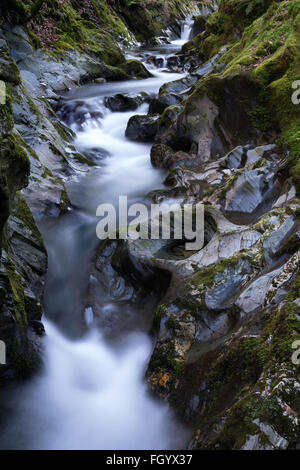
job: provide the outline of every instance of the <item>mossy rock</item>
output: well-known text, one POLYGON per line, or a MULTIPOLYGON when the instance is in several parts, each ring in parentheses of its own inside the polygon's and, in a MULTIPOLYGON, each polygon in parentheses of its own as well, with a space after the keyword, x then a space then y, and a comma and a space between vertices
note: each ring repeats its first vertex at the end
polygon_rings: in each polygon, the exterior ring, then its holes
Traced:
POLYGON ((11 83, 14 85, 17 85, 21 83, 21 79, 19 70, 15 62, 12 58, 10 54, 9 50, 4 40, 0 40, 0 80, 11 83))
POLYGON ((126 63, 121 65, 122 70, 128 75, 133 78, 143 79, 150 78, 152 75, 140 61, 133 59, 129 60, 127 60, 126 63))

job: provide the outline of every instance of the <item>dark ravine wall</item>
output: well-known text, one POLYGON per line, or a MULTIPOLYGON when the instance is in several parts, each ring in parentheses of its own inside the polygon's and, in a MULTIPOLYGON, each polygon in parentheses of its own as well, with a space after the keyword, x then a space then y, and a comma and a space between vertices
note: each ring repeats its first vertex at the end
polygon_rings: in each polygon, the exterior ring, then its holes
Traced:
POLYGON ((10 54, 5 43, 2 39, 0 43, 1 53, 1 80, 5 81, 7 92, 6 104, 1 105, 0 139, 1 147, 0 172, 1 212, 1 236, 0 301, 0 323, 1 339, 5 341, 8 354, 8 366, 1 366, 1 376, 9 376, 14 373, 22 375, 35 368, 40 361, 39 340, 39 335, 44 329, 39 322, 42 311, 41 305, 43 277, 47 265, 45 249, 31 212, 24 198, 18 191, 27 186, 30 173, 30 164, 24 141, 14 129, 14 123, 12 101, 9 90, 21 85, 21 78, 17 67, 10 54))

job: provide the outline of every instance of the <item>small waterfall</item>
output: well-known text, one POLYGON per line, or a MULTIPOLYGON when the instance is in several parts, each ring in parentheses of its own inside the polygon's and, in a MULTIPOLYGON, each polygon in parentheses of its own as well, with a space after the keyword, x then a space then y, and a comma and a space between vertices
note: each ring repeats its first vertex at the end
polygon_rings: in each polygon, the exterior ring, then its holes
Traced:
POLYGON ((181 40, 183 41, 187 41, 191 38, 190 37, 192 26, 192 22, 184 22, 182 26, 181 33, 181 40))
POLYGON ((181 46, 188 42, 190 38, 192 29, 194 22, 194 15, 189 15, 181 24, 181 34, 180 39, 179 39, 172 41, 172 44, 179 46, 181 46))

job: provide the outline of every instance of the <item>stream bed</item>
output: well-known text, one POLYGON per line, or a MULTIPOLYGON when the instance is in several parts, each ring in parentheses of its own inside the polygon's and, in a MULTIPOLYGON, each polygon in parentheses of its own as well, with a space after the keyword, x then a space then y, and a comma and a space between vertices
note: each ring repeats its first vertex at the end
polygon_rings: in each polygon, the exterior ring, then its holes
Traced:
MULTIPOLYGON (((135 143, 125 138, 125 131, 129 118, 136 114, 147 114, 149 104, 144 103, 134 111, 112 112, 103 105, 103 98, 120 93, 127 95, 144 92, 154 95, 164 83, 181 78, 184 74, 172 73, 165 69, 166 57, 177 52, 189 37, 192 22, 188 20, 182 27, 182 37, 151 52, 162 59, 162 68, 150 67, 153 78, 86 86, 71 90, 65 98, 70 103, 79 99, 99 114, 98 120, 89 116, 80 128, 71 125, 76 134, 74 145, 82 153, 95 152, 102 156, 97 165, 87 171, 78 172, 77 176, 66 182, 67 191, 75 210, 57 219, 47 219, 41 227, 49 258, 49 265, 45 301, 45 315, 43 321, 47 333, 44 340, 45 354, 45 367, 41 374, 11 393, 6 405, 8 420, 1 435, 1 447, 7 449, 184 449, 188 442, 188 432, 178 423, 167 405, 151 397, 144 379, 146 370, 153 348, 153 342, 149 335, 152 317, 141 308, 120 307, 103 294, 99 316, 110 318, 100 330, 94 326, 94 313, 91 307, 86 309, 83 317, 83 294, 90 279, 90 266, 99 241, 96 236, 96 207, 102 203, 117 204, 119 196, 126 195, 129 203, 143 201, 149 191, 163 187, 164 171, 153 168, 150 161, 150 144, 135 143), (108 341, 107 336, 115 338, 108 341)), ((128 57, 139 57, 139 50, 128 52, 128 57)), ((141 61, 146 55, 144 49, 141 61)))

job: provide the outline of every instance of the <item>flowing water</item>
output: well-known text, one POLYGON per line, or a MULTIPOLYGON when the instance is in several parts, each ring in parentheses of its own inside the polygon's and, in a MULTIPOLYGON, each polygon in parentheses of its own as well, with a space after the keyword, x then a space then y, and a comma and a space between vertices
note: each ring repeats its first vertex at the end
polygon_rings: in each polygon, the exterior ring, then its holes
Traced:
MULTIPOLYGON (((142 327, 137 317, 142 317, 144 312, 139 309, 131 313, 135 327, 125 328, 128 318, 126 312, 116 308, 112 300, 103 298, 102 313, 108 310, 110 315, 115 315, 110 324, 116 335, 115 342, 109 342, 102 331, 94 327, 94 313, 91 307, 86 309, 84 317, 83 293, 89 280, 89 272, 92 257, 98 243, 95 232, 96 222, 95 214, 97 206, 103 202, 116 204, 120 194, 128 196, 129 202, 142 200, 149 191, 162 187, 164 174, 150 165, 150 145, 130 142, 124 135, 128 119, 135 114, 147 114, 148 105, 144 104, 134 112, 111 112, 103 106, 103 97, 121 93, 157 93, 163 83, 178 79, 183 75, 170 73, 161 69, 152 69, 153 79, 87 86, 71 91, 66 98, 69 102, 81 100, 94 110, 98 110, 102 117, 98 120, 92 119, 88 114, 82 128, 76 130, 75 146, 82 152, 91 152, 99 158, 98 166, 87 172, 83 172, 66 183, 69 196, 76 210, 56 220, 50 219, 41 227, 49 256, 49 267, 45 300, 45 316, 43 320, 47 334, 44 341, 45 351, 45 367, 42 374, 10 395, 6 405, 9 416, 9 423, 2 433, 0 447, 10 449, 157 449, 185 448, 188 434, 176 422, 168 406, 153 399, 148 393, 144 378, 145 372, 153 347, 149 334, 149 321, 142 327)), ((188 20, 183 26, 181 39, 154 53, 164 58, 175 51, 188 39, 192 22, 188 20)))
POLYGON ((172 41, 173 45, 178 46, 183 46, 191 37, 191 32, 194 21, 194 19, 193 15, 189 15, 182 23, 181 30, 181 35, 180 39, 179 39, 172 41))

